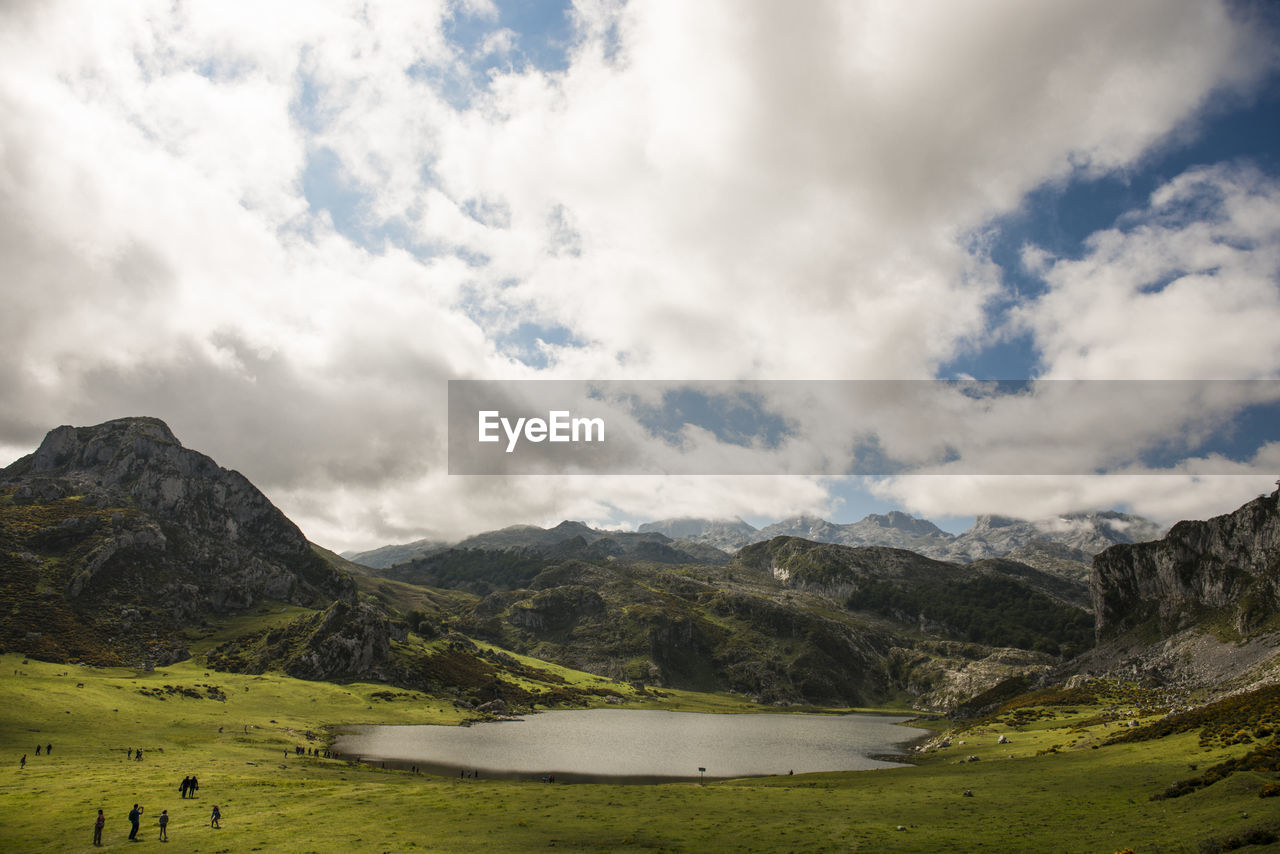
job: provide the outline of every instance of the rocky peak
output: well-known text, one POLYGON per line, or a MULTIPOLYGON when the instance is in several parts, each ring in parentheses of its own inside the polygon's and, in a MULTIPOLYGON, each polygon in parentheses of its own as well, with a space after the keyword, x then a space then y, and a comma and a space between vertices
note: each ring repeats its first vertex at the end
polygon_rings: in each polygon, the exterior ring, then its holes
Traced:
POLYGON ((17 500, 47 500, 80 493, 101 505, 127 504, 145 512, 205 533, 225 536, 229 540, 255 539, 275 554, 304 555, 311 549, 303 534, 240 473, 222 468, 206 455, 184 448, 164 422, 156 418, 140 417, 114 420, 90 427, 60 426, 49 433, 36 451, 0 472, 0 482, 19 481, 17 500))
POLYGON ((991 514, 984 514, 976 517, 973 525, 969 533, 988 532, 1012 526, 1019 524, 1022 520, 1004 516, 991 514))
POLYGON ((181 627, 207 612, 245 609, 267 599, 317 607, 354 596, 354 582, 315 552, 300 530, 240 473, 222 468, 204 454, 184 448, 167 426, 156 418, 124 418, 89 427, 62 426, 51 431, 37 449, 0 472, 0 558, 7 556, 29 568, 28 584, 55 591, 102 637, 130 635, 131 627, 121 614, 144 613, 155 633, 181 645, 181 627), (32 523, 44 519, 62 519, 57 525, 32 523))
POLYGON ((948 538, 950 536, 931 522, 924 519, 918 519, 906 513, 895 510, 885 514, 869 514, 863 521, 884 528, 922 535, 940 535, 948 538))

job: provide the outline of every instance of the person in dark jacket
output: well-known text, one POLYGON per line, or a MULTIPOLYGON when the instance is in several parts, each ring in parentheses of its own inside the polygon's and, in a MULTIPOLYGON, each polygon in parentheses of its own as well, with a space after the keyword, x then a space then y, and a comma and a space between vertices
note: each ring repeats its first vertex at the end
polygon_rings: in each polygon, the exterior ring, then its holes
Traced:
POLYGON ((132 841, 137 841, 136 837, 139 830, 140 818, 144 808, 135 803, 128 816, 131 826, 131 830, 128 838, 132 841))

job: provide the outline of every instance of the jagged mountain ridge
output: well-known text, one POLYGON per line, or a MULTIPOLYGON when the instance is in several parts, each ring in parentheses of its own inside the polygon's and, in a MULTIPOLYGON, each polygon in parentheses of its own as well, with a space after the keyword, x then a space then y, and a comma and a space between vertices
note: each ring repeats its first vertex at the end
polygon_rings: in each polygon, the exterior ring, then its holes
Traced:
POLYGON ((645 542, 644 537, 663 536, 666 540, 654 540, 689 554, 691 562, 716 562, 715 554, 697 546, 710 547, 731 554, 746 546, 782 535, 848 546, 878 546, 907 549, 938 560, 967 562, 1003 556, 1078 579, 1087 578, 1091 558, 1112 545, 1154 539, 1161 531, 1157 524, 1143 517, 1111 511, 1067 514, 1042 520, 1025 520, 989 515, 978 516, 970 530, 954 536, 929 521, 898 511, 869 515, 857 522, 841 524, 815 517, 797 516, 758 529, 741 519, 708 519, 684 517, 641 523, 634 534, 594 529, 580 522, 565 521, 550 529, 525 524, 477 534, 451 545, 429 540, 342 555, 375 570, 452 549, 530 548, 543 552, 568 539, 580 535, 588 545, 604 537, 625 544, 614 553, 631 555, 626 543, 645 542))
POLYGON ((1058 559, 1086 560, 1112 545, 1150 540, 1159 535, 1159 525, 1143 517, 1111 511, 1066 514, 1046 519, 1026 520, 990 515, 977 516, 971 529, 954 536, 929 521, 896 510, 885 514, 871 514, 854 523, 833 523, 817 517, 798 516, 756 530, 746 523, 727 529, 722 521, 683 518, 643 524, 639 529, 667 533, 678 530, 683 538, 736 549, 777 536, 789 536, 849 546, 882 546, 908 549, 935 559, 964 562, 1002 556, 1041 545, 1057 545, 1076 551, 1078 555, 1057 554, 1058 559), (733 531, 733 539, 724 532, 733 531))
POLYGON ((452 545, 435 544, 418 548, 412 544, 384 547, 367 552, 351 553, 348 559, 361 564, 364 556, 372 556, 363 565, 386 577, 412 580, 416 575, 414 568, 447 561, 452 555, 477 551, 492 552, 515 551, 548 558, 561 558, 646 560, 660 563, 679 564, 727 563, 729 554, 703 542, 670 538, 662 533, 600 530, 576 521, 567 520, 547 529, 532 525, 517 525, 473 535, 452 545), (387 559, 405 553, 412 555, 392 562, 387 559))

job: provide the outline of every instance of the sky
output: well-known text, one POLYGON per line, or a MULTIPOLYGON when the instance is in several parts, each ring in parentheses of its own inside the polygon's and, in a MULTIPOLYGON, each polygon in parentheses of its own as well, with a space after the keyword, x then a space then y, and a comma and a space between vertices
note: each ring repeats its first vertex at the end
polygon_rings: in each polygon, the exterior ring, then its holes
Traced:
MULTIPOLYGON (((32 451, 50 428, 142 414, 164 419, 183 443, 246 475, 314 541, 339 551, 573 518, 613 528, 671 516, 742 517, 757 524, 803 513, 845 522, 897 508, 957 530, 983 512, 1032 517, 1113 507, 1167 522, 1224 513, 1272 487, 1280 468, 1280 134, 1280 15, 1272 3, 1198 0, 769 3, 765 0, 228 2, 10 0, 0 6, 0 365, 0 465, 32 451), (448 474, 448 382, 455 379, 636 381, 1019 380, 1146 381, 1235 381, 1189 397, 1152 392, 1062 409, 1047 392, 1013 420, 993 417, 1019 400, 956 413, 956 436, 891 420, 867 427, 852 445, 914 453, 913 439, 948 450, 922 467, 873 476, 764 474, 789 442, 751 446, 760 474, 466 476, 448 474), (1082 448, 1068 474, 985 464, 1054 454, 1065 434, 1082 448)), ((762 404, 762 424, 792 423, 798 436, 848 462, 851 431, 836 408, 812 418, 788 383, 762 404)), ((742 460, 735 441, 686 431, 676 438, 742 460)))

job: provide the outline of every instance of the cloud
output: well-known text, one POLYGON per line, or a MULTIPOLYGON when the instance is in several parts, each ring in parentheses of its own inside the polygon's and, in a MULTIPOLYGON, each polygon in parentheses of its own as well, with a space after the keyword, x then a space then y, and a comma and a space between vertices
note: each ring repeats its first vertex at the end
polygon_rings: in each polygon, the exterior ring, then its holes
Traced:
POLYGON ((1280 443, 1273 442, 1258 451, 1253 458, 1232 465, 1224 460, 1206 461, 1194 458, 1172 468, 1152 469, 1136 465, 1108 475, 1043 476, 1039 475, 922 475, 884 478, 869 483, 872 493, 927 517, 947 515, 962 506, 970 514, 992 514, 1035 519, 1071 512, 1085 512, 1102 508, 1120 508, 1167 525, 1185 519, 1203 519, 1225 513, 1254 498, 1274 490, 1275 471, 1280 471, 1280 443), (1223 474, 1202 475, 1190 473, 1206 466, 1223 474))
POLYGON ((1146 209, 1128 213, 1114 228, 1091 235, 1082 257, 1054 259, 1034 247, 1027 251, 1028 262, 1048 284, 1047 293, 1014 313, 1023 327, 1032 331, 1041 352, 1045 376, 1078 379, 1123 378, 1274 378, 1280 375, 1280 339, 1275 334, 1280 314, 1280 182, 1250 166, 1227 164, 1191 169, 1155 190, 1146 209))
MULTIPOLYGON (((1197 2, 936 4, 576 2, 566 68, 498 67, 449 35, 460 19, 491 29, 479 54, 518 46, 493 3, 137 3, 11 3, 0 9, 0 251, 4 342, 0 448, 31 448, 49 427, 141 413, 165 417, 183 441, 246 473, 315 538, 338 547, 574 516, 603 521, 687 513, 755 515, 821 508, 826 490, 818 480, 547 478, 495 482, 444 476, 443 389, 448 378, 927 378, 960 349, 990 333, 985 306, 1002 292, 1001 274, 974 236, 1043 183, 1127 169, 1198 117, 1210 99, 1249 88, 1268 67, 1257 34, 1217 4, 1197 2), (551 330, 531 358, 506 344, 521 329, 551 330), (307 186, 315 175, 344 190, 327 203, 307 186)), ((1209 170, 1170 186, 1145 219, 1098 238, 1085 259, 1047 259, 1048 295, 1024 311, 1053 375, 1127 376, 1155 354, 1167 375, 1273 376, 1275 352, 1262 339, 1240 347, 1240 330, 1274 326, 1263 285, 1274 241, 1273 185, 1250 188, 1247 173, 1209 170), (1191 274, 1150 295, 1137 284, 1090 304, 1108 276, 1129 276, 1169 247, 1191 274), (1177 211, 1208 188, 1220 195, 1208 222, 1177 211), (1164 346, 1157 333, 1165 316, 1174 335, 1201 337, 1221 348, 1164 346), (1147 318, 1121 324, 1105 308, 1147 318)))

